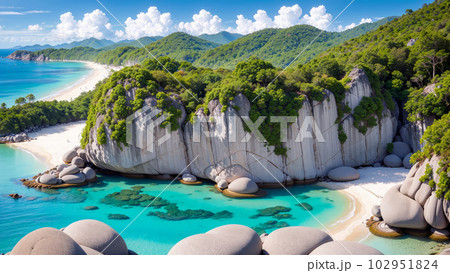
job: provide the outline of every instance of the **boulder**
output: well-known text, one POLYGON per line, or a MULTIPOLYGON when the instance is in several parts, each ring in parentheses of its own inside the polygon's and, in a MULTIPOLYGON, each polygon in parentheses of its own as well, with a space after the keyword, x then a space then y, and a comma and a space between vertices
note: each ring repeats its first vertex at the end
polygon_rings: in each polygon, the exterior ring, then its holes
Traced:
POLYGON ((45 227, 36 230, 28 234, 24 237, 16 244, 12 250, 9 255, 86 255, 85 251, 81 247, 78 243, 74 241, 71 237, 59 230, 54 228, 45 227))
POLYGON ((77 154, 76 150, 69 150, 71 151, 67 151, 62 157, 62 161, 65 163, 71 163, 72 159, 77 156, 77 154))
POLYGON ((88 255, 104 255, 99 252, 91 248, 84 246, 81 245, 81 247, 85 252, 88 255))
POLYGON ((71 162, 71 164, 76 166, 80 168, 83 168, 85 164, 84 160, 80 157, 77 156, 73 158, 71 162))
POLYGON ((88 167, 84 168, 82 172, 84 173, 87 181, 92 181, 96 179, 96 173, 92 168, 88 167))
POLYGON ((412 153, 410 153, 406 155, 403 159, 403 164, 404 168, 409 169, 411 169, 413 165, 410 162, 410 158, 411 160, 412 153))
POLYGON ((85 161, 83 162, 88 162, 87 155, 86 151, 83 149, 78 149, 77 152, 78 157, 82 158, 85 161))
POLYGON ((79 244, 88 247, 105 255, 128 255, 128 249, 126 244, 122 237, 113 229, 105 223, 95 220, 81 220, 71 224, 64 229, 64 233, 68 235, 72 238, 79 244))
POLYGON ((403 164, 402 159, 396 155, 394 154, 390 154, 385 157, 383 161, 384 165, 386 165, 388 167, 401 167, 403 164))
POLYGON ((77 168, 79 167, 75 165, 71 165, 67 167, 62 170, 59 175, 59 178, 62 178, 67 175, 76 174, 80 172, 79 168, 77 168))
POLYGON ((195 176, 188 173, 186 173, 182 175, 182 180, 188 182, 196 182, 197 180, 197 178, 195 176))
POLYGON ((228 182, 225 180, 221 180, 217 183, 217 187, 222 190, 228 188, 228 182))
POLYGON ((419 190, 416 193, 414 198, 420 205, 424 206, 429 197, 431 196, 432 190, 428 183, 422 183, 420 186, 419 190))
POLYGON ((50 174, 45 174, 39 177, 39 183, 50 185, 53 185, 58 184, 58 180, 57 179, 54 175, 50 174))
POLYGON ((62 181, 67 184, 81 184, 85 182, 86 181, 86 177, 85 177, 84 173, 78 173, 76 174, 72 174, 66 175, 62 177, 62 181))
POLYGON ((233 180, 228 186, 228 190, 229 190, 236 193, 240 193, 249 194, 258 192, 259 189, 256 183, 252 180, 249 178, 244 177, 233 180))
POLYGON ((410 152, 411 154, 411 149, 409 145, 407 143, 403 142, 394 142, 393 145, 393 149, 392 154, 396 155, 401 159, 405 158, 410 152))
POLYGON ((343 166, 345 167, 339 167, 332 170, 328 173, 328 177, 334 181, 343 182, 356 180, 360 178, 360 176, 359 172, 355 169, 351 167, 347 167, 343 166))
POLYGON ((403 228, 420 229, 425 229, 428 225, 424 217, 424 212, 422 207, 419 203, 412 199, 402 194, 399 190, 401 185, 396 185, 387 191, 384 196, 381 202, 381 213, 384 220, 388 225, 395 227, 403 228))
POLYGON ((317 229, 306 227, 294 226, 292 227, 287 227, 278 229, 272 232, 265 238, 263 246, 263 254, 276 255, 307 255, 322 244, 333 241, 333 239, 326 233, 317 229))
POLYGON ((418 179, 412 178, 408 178, 410 179, 407 179, 401 184, 400 191, 402 194, 414 199, 415 196, 420 187, 423 183, 418 179))
POLYGON ((188 237, 182 240, 172 247, 168 254, 171 255, 259 255, 261 252, 261 247, 262 243, 260 238, 254 230, 246 226, 231 224, 233 225, 227 225, 216 228, 209 231, 204 234, 199 234, 188 237))
POLYGON ((56 169, 57 172, 60 172, 64 169, 70 166, 69 164, 61 164, 57 166, 56 169))
POLYGON ((324 244, 318 247, 311 252, 310 255, 384 255, 376 249, 366 245, 357 242, 343 241, 333 241, 324 244))
POLYGON ((380 218, 382 217, 381 210, 379 205, 376 205, 372 207, 371 212, 373 216, 380 218))
POLYGON ((425 219, 429 225, 436 229, 444 229, 448 226, 449 222, 444 212, 443 205, 443 198, 437 198, 435 192, 433 192, 426 202, 424 206, 424 215, 425 219))

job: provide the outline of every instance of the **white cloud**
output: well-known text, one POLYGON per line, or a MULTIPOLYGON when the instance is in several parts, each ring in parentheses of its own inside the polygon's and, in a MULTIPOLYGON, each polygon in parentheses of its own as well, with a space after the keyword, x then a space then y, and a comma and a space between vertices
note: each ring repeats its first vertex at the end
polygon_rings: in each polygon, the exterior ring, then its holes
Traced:
POLYGON ((2 28, 4 27, 0 25, 0 30, 4 29, 2 28))
POLYGON ((28 31, 39 31, 43 29, 39 24, 34 24, 36 25, 28 25, 28 31))
POLYGON ((282 28, 286 28, 290 27, 299 23, 300 16, 302 15, 302 11, 301 7, 297 4, 294 5, 290 7, 283 6, 279 9, 278 13, 279 15, 274 16, 274 22, 277 27, 282 28))
POLYGON ((362 24, 367 23, 371 23, 374 21, 370 18, 362 18, 360 22, 358 24, 354 23, 352 23, 344 27, 341 25, 338 26, 336 30, 340 32, 343 31, 354 28, 355 27, 362 24))
POLYGON ((242 34, 246 34, 266 28, 286 28, 300 23, 300 17, 302 13, 302 10, 298 4, 296 4, 290 7, 283 6, 279 9, 278 14, 273 19, 269 16, 265 10, 258 10, 256 14, 253 17, 254 20, 248 19, 241 15, 237 16, 236 24, 236 28, 228 28, 228 31, 242 34))
POLYGON ((309 14, 305 14, 305 16, 301 19, 301 23, 308 24, 323 30, 328 26, 332 19, 332 15, 326 12, 326 9, 324 5, 319 5, 321 6, 314 7, 311 9, 309 14))
POLYGON ((48 13, 51 11, 39 10, 31 10, 27 11, 23 11, 19 12, 15 11, 0 11, 0 15, 20 15, 33 14, 37 14, 48 13))
POLYGON ((213 15, 208 11, 202 9, 198 14, 194 14, 192 18, 193 18, 193 22, 180 22, 178 26, 178 30, 194 35, 207 34, 214 34, 219 32, 223 30, 222 25, 222 19, 217 15, 213 15))
POLYGON ((172 25, 171 14, 169 13, 161 13, 157 7, 151 6, 146 13, 141 12, 137 16, 135 20, 130 17, 125 21, 125 31, 116 31, 116 36, 122 38, 126 38, 137 39, 144 36, 155 36, 164 35, 168 34, 172 25))
POLYGON ((89 13, 84 14, 83 20, 75 20, 75 19, 71 12, 64 13, 60 17, 60 23, 51 32, 55 40, 71 40, 91 38, 91 37, 99 39, 107 38, 113 35, 109 21, 108 17, 103 12, 97 9, 89 13))

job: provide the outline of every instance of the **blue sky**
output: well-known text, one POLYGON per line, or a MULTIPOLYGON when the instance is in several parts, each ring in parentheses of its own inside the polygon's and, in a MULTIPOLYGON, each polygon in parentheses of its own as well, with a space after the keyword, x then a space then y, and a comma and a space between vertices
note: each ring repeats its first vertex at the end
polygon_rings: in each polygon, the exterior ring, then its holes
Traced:
MULTIPOLYGON (((58 1, 52 0, 29 1, 17 0, 2 0, 0 4, 0 48, 6 48, 17 45, 41 44, 46 43, 54 44, 79 40, 91 37, 117 40, 159 35, 164 36, 176 31, 182 31, 195 35, 203 33, 214 33, 223 30, 245 34, 267 27, 287 27, 297 24, 310 24, 324 30, 351 1, 349 0, 322 1, 318 0, 288 1, 273 1, 269 0, 251 1, 234 0, 222 1, 185 1, 175 0, 153 1, 135 1, 99 0, 126 28, 125 29, 95 0, 58 1), (141 17, 136 16, 142 12, 141 17)), ((374 21, 387 16, 402 15, 407 8, 416 10, 429 1, 404 0, 386 1, 355 0, 346 11, 326 29, 331 31, 344 30, 355 26, 362 22, 374 21)))

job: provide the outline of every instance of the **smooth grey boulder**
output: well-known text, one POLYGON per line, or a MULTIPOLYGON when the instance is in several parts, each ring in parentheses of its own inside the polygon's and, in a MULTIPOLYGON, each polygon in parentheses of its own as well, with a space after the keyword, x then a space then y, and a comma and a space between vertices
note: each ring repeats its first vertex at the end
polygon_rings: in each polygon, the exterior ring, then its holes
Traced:
POLYGON ((371 210, 372 215, 376 217, 380 218, 382 217, 381 210, 379 205, 374 205, 371 210))
POLYGON ((359 172, 355 169, 351 167, 347 167, 345 166, 343 167, 339 167, 332 170, 328 173, 328 177, 334 181, 343 182, 356 180, 360 178, 360 176, 359 172))
POLYGON ((401 159, 405 158, 410 152, 411 154, 411 149, 409 145, 407 143, 403 142, 394 142, 393 145, 393 150, 392 154, 396 155, 401 159))
POLYGON ((75 151, 77 151, 82 148, 80 145, 76 145, 78 146, 74 146, 73 149, 75 151))
POLYGON ((293 226, 278 229, 272 232, 265 238, 263 246, 263 254, 276 255, 307 255, 322 244, 333 241, 333 239, 326 233, 317 229, 307 227, 293 226))
POLYGON ((399 190, 401 185, 396 185, 387 191, 382 199, 380 209, 381 207, 381 213, 385 223, 391 226, 396 227, 402 228, 421 229, 425 229, 428 225, 424 217, 424 212, 422 207, 419 203, 412 199, 402 194, 399 190))
POLYGON ((122 237, 113 229, 108 225, 100 221, 88 219, 75 222, 71 224, 64 229, 64 233, 68 235, 76 241, 80 245, 88 247, 105 255, 128 255, 128 249, 126 244, 122 237))
POLYGON ((444 213, 446 216, 448 221, 450 222, 450 202, 448 200, 444 199, 443 205, 443 209, 444 213))
POLYGON ((261 247, 262 243, 260 238, 254 230, 248 227, 240 225, 233 224, 219 227, 211 230, 203 234, 199 234, 188 237, 180 241, 169 251, 168 255, 257 255, 261 254, 261 247))
POLYGON ((59 175, 59 178, 63 178, 66 175, 75 174, 80 172, 79 167, 75 165, 71 165, 67 167, 62 170, 59 175))
POLYGON ((433 192, 426 202, 424 206, 424 215, 425 219, 429 225, 437 229, 444 229, 448 226, 449 222, 444 212, 443 207, 443 198, 437 198, 435 192, 433 192))
POLYGON ((45 174, 41 176, 40 177, 38 182, 43 184, 52 185, 58 184, 58 180, 57 179, 54 175, 50 174, 45 174))
POLYGON ((384 165, 388 167, 400 167, 404 164, 403 163, 401 158, 394 154, 390 154, 385 157, 383 161, 384 165))
POLYGON ((61 164, 57 166, 56 169, 57 172, 61 172, 64 168, 71 166, 68 164, 61 164))
POLYGON ((416 194, 420 187, 423 183, 419 180, 414 178, 411 178, 407 179, 401 184, 400 191, 403 194, 413 199, 414 199, 416 194))
POLYGON ((28 234, 24 237, 16 244, 12 250, 9 255, 86 255, 85 251, 81 247, 81 246, 70 237, 68 235, 57 229, 47 227, 38 229, 28 234))
POLYGON ((87 255, 103 255, 103 254, 91 248, 81 245, 79 246, 84 250, 87 255))
POLYGON ((87 168, 84 168, 82 172, 85 174, 86 180, 90 181, 95 180, 96 176, 96 172, 91 168, 89 167, 85 167, 87 168))
POLYGON ((309 255, 382 255, 384 254, 374 248, 357 242, 343 241, 333 241, 324 244, 318 247, 312 251, 309 255))
POLYGON ((71 163, 72 159, 77 156, 77 154, 76 150, 70 150, 66 152, 62 157, 62 161, 65 163, 71 163))
POLYGON ((80 157, 77 156, 73 158, 71 162, 71 164, 76 166, 80 168, 83 168, 85 164, 84 160, 80 157))
POLYGON ((66 175, 62 177, 62 181, 67 184, 81 184, 85 182, 86 181, 86 177, 85 177, 84 173, 78 173, 76 174, 72 174, 66 175))
POLYGON ((217 184, 218 188, 222 190, 228 188, 228 182, 225 180, 220 180, 217 184))
POLYGON ((429 197, 431 196, 432 190, 428 183, 422 183, 419 189, 416 193, 414 198, 420 205, 424 206, 429 197))
POLYGON ((86 151, 83 149, 78 149, 77 152, 78 157, 82 158, 85 161, 83 162, 88 162, 87 155, 86 151))
POLYGON ((195 176, 188 173, 182 175, 182 180, 188 182, 196 182, 197 180, 197 178, 195 176))
POLYGON ((410 158, 411 160, 412 153, 410 153, 406 155, 403 160, 403 164, 404 168, 409 169, 411 169, 413 165, 410 162, 410 158))
POLYGON ((233 180, 228 186, 228 190, 229 190, 236 193, 245 193, 249 194, 258 192, 259 189, 256 183, 252 180, 249 178, 244 177, 233 180))

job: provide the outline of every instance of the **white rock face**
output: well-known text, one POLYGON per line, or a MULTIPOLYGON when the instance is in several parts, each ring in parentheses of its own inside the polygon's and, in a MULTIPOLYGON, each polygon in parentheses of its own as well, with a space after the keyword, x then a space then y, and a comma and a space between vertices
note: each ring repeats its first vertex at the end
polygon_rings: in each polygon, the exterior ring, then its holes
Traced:
MULTIPOLYGON (((345 143, 341 144, 338 138, 337 109, 335 98, 332 92, 326 90, 326 98, 323 102, 305 100, 298 114, 298 120, 287 127, 287 141, 283 144, 287 151, 286 156, 276 155, 273 148, 258 140, 254 134, 248 134, 244 129, 244 118, 249 115, 251 107, 250 101, 242 94, 238 94, 230 104, 226 111, 222 113, 222 106, 218 100, 213 100, 208 104, 209 115, 205 115, 204 109, 200 108, 196 113, 198 120, 193 124, 184 120, 186 115, 182 103, 176 103, 183 113, 179 121, 180 129, 170 132, 168 140, 158 145, 152 145, 153 151, 141 147, 147 147, 146 137, 142 137, 142 132, 148 132, 148 114, 137 112, 132 126, 133 132, 141 132, 141 134, 133 134, 130 145, 120 147, 111 138, 111 131, 106 128, 107 144, 98 145, 96 138, 97 129, 103 121, 103 116, 98 117, 95 127, 90 131, 90 142, 86 147, 87 159, 98 167, 125 173, 148 174, 156 175, 163 174, 177 175, 181 172, 188 172, 196 177, 217 181, 224 180, 229 183, 240 177, 246 177, 258 183, 312 179, 318 177, 325 177, 331 169, 345 165, 351 167, 371 164, 382 160, 386 154, 386 145, 393 140, 397 122, 388 109, 384 110, 381 121, 364 135, 353 126, 352 115, 346 116, 343 126, 348 137, 345 143)), ((344 101, 349 103, 352 108, 356 107, 364 96, 370 96, 372 92, 367 76, 356 68, 350 75, 352 79, 349 90, 344 101)), ((166 134, 166 130, 157 125, 152 132, 153 139, 158 140, 166 134)), ((156 98, 147 98, 144 103, 151 111, 156 110, 156 98)))

